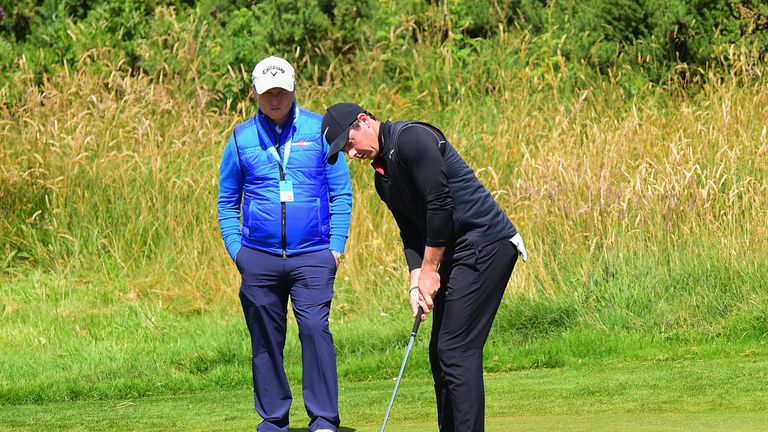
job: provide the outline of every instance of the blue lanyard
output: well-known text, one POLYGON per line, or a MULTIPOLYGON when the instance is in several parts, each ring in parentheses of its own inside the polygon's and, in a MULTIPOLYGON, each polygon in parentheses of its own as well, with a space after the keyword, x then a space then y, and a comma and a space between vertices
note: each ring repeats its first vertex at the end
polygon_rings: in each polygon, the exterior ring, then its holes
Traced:
MULTIPOLYGON (((267 135, 263 125, 258 125, 257 129, 262 140, 268 144, 266 149, 274 158, 282 168, 285 174, 287 171, 287 166, 291 151, 294 128, 291 124, 291 130, 288 141, 284 145, 283 158, 281 159, 274 145, 271 145, 271 141, 267 135)), ((282 134, 281 132, 280 136, 276 137, 277 144, 279 145, 282 134)))
POLYGON ((267 150, 275 159, 282 167, 284 172, 287 172, 287 166, 290 155, 292 143, 292 137, 284 145, 283 159, 282 162, 275 147, 276 146, 270 146, 267 150))

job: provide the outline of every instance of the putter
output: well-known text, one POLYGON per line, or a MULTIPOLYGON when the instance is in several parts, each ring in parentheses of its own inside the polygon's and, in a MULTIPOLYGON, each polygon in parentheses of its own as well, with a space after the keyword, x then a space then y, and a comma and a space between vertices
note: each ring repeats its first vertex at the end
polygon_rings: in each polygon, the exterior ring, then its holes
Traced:
POLYGON ((386 412, 381 430, 381 432, 384 432, 393 404, 405 367, 408 357, 413 345, 421 321, 421 317, 423 313, 423 309, 419 306, 413 326, 409 341, 407 345, 406 351, 395 385, 389 404, 388 408, 386 412))

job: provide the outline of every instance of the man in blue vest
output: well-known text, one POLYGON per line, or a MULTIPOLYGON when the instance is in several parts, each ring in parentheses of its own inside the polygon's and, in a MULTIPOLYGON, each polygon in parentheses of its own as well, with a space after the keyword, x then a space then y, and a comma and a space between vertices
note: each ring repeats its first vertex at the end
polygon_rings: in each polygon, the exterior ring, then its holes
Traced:
POLYGON ((349 172, 345 163, 327 164, 327 148, 321 138, 321 115, 299 108, 295 102, 294 69, 285 59, 271 56, 259 61, 252 73, 253 89, 258 105, 257 115, 236 126, 224 150, 221 163, 218 202, 218 218, 225 246, 242 277, 239 295, 251 339, 254 406, 263 420, 257 427, 258 432, 287 432, 292 398, 282 361, 286 334, 287 306, 289 297, 298 324, 302 353, 304 407, 310 418, 309 430, 313 432, 331 432, 337 430, 339 423, 336 359, 332 335, 329 329, 329 316, 336 270, 347 239, 352 200, 349 172))
POLYGON ((363 108, 353 103, 340 103, 329 107, 323 119, 324 138, 329 144, 329 162, 334 164, 341 150, 351 158, 372 161, 376 191, 389 209, 398 225, 410 274, 409 300, 415 318, 419 306, 427 313, 433 312, 433 324, 429 350, 437 403, 438 424, 441 432, 482 432, 484 428, 483 348, 518 256, 528 259, 521 236, 505 214, 439 129, 429 124, 411 121, 381 122, 363 108))

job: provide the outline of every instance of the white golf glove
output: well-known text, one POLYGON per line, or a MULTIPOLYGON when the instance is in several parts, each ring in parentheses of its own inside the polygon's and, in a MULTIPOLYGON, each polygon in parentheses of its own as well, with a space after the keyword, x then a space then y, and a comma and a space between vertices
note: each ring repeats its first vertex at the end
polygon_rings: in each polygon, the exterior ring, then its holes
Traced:
POLYGON ((510 241, 517 249, 524 262, 527 261, 527 252, 522 238, 520 234, 518 233, 510 239, 510 241))

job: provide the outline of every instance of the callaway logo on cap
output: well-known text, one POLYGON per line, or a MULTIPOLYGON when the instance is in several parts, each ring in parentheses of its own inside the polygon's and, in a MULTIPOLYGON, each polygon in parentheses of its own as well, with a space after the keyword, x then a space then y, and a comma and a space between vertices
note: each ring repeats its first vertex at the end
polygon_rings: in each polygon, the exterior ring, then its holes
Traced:
POLYGON ((294 91, 294 68, 285 60, 281 58, 273 56, 269 56, 258 63, 253 70, 252 75, 252 83, 258 95, 262 94, 272 88, 281 88, 290 91, 294 91))

